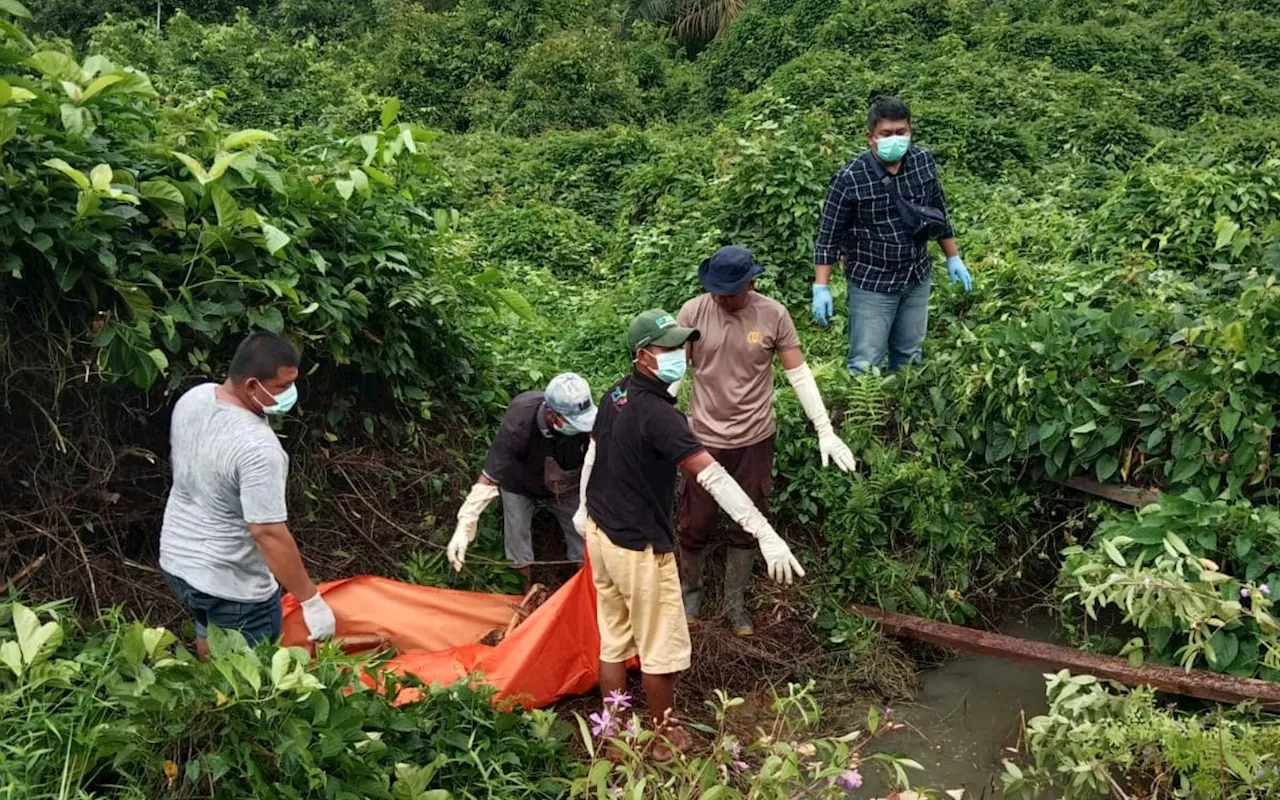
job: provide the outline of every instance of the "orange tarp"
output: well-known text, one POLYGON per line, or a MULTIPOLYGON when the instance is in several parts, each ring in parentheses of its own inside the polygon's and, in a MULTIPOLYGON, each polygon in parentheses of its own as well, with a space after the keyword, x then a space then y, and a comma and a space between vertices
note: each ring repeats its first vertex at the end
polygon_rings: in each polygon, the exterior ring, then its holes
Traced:
MULTIPOLYGON (((596 687, 600 643, 596 620, 596 599, 589 568, 583 568, 496 646, 481 645, 479 641, 496 628, 507 628, 522 597, 418 586, 375 576, 360 576, 323 584, 318 588, 337 616, 337 637, 378 634, 391 643, 396 652, 386 668, 415 676, 426 684, 450 684, 478 672, 498 690, 498 696, 531 708, 546 706, 563 696, 586 693, 596 687)), ((308 634, 298 602, 290 595, 284 597, 283 644, 305 646, 308 634)), ((417 699, 414 693, 397 698, 402 702, 417 699)))

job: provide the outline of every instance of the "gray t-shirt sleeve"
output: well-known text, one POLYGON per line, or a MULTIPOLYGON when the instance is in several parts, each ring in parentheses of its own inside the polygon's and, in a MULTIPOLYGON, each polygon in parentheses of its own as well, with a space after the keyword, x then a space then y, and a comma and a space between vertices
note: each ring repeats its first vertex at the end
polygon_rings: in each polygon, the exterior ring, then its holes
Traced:
POLYGON ((280 447, 271 448, 261 447, 248 449, 242 457, 239 467, 239 493, 244 519, 247 524, 271 524, 285 522, 287 518, 286 489, 288 468, 287 457, 280 447))

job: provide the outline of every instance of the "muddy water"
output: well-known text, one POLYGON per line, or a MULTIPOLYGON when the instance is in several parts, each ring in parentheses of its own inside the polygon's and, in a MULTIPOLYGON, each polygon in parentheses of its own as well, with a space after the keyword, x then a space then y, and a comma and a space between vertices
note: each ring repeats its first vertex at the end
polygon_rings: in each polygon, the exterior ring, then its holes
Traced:
MULTIPOLYGON (((912 702, 893 705, 893 716, 910 727, 880 739, 876 750, 906 755, 922 764, 926 769, 921 777, 912 776, 913 783, 939 791, 963 789, 965 799, 1001 798, 1001 761, 1011 755, 1005 750, 1018 744, 1024 714, 1028 719, 1045 712, 1043 669, 987 657, 963 655, 919 675, 920 690, 912 702)), ((1054 625, 1046 615, 1012 620, 1000 627, 1002 633, 1032 639, 1049 640, 1054 625)), ((877 768, 866 770, 866 785, 853 796, 876 798, 888 793, 877 768)))

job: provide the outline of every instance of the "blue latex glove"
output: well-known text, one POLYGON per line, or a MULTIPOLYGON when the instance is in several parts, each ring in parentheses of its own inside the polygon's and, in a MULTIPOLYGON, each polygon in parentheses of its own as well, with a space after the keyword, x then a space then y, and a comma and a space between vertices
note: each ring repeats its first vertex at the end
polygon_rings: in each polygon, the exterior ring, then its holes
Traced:
POLYGON ((972 278, 963 261, 959 255, 955 255, 947 258, 946 263, 950 279, 952 283, 961 283, 966 293, 972 291, 972 278))
POLYGON ((829 285, 825 284, 814 284, 811 311, 813 318, 824 327, 828 325, 833 315, 833 301, 829 285))

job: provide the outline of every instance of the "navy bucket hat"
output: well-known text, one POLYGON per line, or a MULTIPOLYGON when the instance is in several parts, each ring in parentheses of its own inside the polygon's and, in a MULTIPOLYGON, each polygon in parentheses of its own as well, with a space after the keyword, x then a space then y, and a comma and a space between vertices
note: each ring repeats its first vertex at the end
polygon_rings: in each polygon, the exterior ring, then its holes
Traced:
POLYGON ((764 271, 764 267, 756 263, 750 251, 744 247, 734 245, 721 248, 708 258, 701 262, 698 272, 698 277, 703 289, 712 294, 721 295, 733 295, 745 290, 753 279, 764 271))

